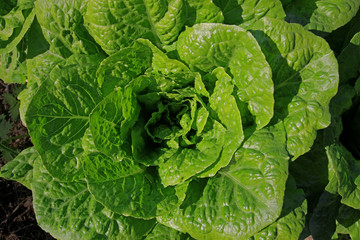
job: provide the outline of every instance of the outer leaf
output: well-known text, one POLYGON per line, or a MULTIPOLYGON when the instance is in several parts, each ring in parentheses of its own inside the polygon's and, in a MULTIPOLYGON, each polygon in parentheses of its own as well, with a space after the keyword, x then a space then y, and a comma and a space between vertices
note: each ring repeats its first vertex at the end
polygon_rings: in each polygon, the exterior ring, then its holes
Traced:
POLYGON ((271 79, 271 71, 255 39, 246 31, 240 27, 220 24, 200 24, 188 29, 180 35, 177 44, 177 49, 181 59, 187 63, 192 69, 200 69, 201 71, 208 72, 218 67, 224 67, 233 77, 234 84, 237 88, 237 95, 240 101, 249 104, 249 110, 255 117, 255 121, 258 129, 264 127, 270 120, 273 115, 273 106, 274 102, 273 95, 273 85, 271 79))
POLYGON ((34 165, 34 175, 33 188, 34 208, 39 225, 55 237, 61 239, 82 239, 86 240, 117 239, 123 239, 136 240, 140 239, 150 231, 155 222, 152 220, 148 221, 122 216, 111 211, 96 201, 93 196, 89 193, 85 182, 79 181, 70 182, 55 180, 49 173, 44 166, 41 161, 36 161, 34 165))
POLYGON ((25 186, 29 189, 31 189, 31 183, 33 179, 33 168, 34 162, 38 160, 41 161, 40 156, 33 146, 24 150, 17 156, 12 160, 1 168, 1 177, 3 177, 10 180, 14 180, 19 182, 25 186))
POLYGON ((338 28, 344 25, 352 19, 356 14, 360 6, 360 2, 356 0, 313 0, 304 2, 300 0, 293 0, 284 6, 288 21, 293 22, 299 23, 305 26, 306 29, 329 33, 338 28))
POLYGON ((63 58, 50 52, 46 52, 33 58, 26 61, 27 65, 27 73, 28 79, 27 88, 22 91, 18 96, 20 103, 19 111, 22 122, 26 125, 25 115, 32 98, 36 93, 40 85, 49 78, 49 74, 54 67, 55 67, 57 63, 63 61, 63 58))
POLYGON ((87 57, 79 55, 75 55, 56 67, 52 70, 48 80, 43 83, 31 101, 25 117, 28 125, 29 132, 35 147, 40 154, 46 167, 52 175, 60 179, 71 181, 83 177, 82 170, 79 165, 79 158, 82 152, 81 139, 88 124, 88 117, 91 111, 100 100, 100 95, 97 88, 95 73, 100 60, 99 56, 91 56, 87 57))
POLYGON ((85 14, 87 1, 77 0, 37 0, 35 4, 36 14, 38 20, 43 30, 44 36, 51 45, 51 50, 67 58, 70 54, 78 54, 82 53, 87 54, 92 54, 99 53, 100 51, 97 45, 89 34, 85 28, 83 17, 85 14))
POLYGON ((120 49, 131 45, 137 38, 145 38, 150 40, 160 46, 167 45, 173 42, 177 37, 185 22, 185 8, 183 0, 158 1, 150 0, 118 0, 110 2, 103 0, 97 0, 95 1, 89 1, 88 7, 85 16, 85 22, 90 33, 105 52, 111 55, 120 49))
POLYGON ((290 177, 287 182, 285 192, 284 201, 284 205, 280 217, 273 223, 249 239, 274 240, 298 240, 301 233, 304 227, 305 223, 305 215, 307 211, 307 204, 304 193, 301 189, 297 189, 294 179, 290 177))
POLYGON ((282 4, 280 0, 226 0, 215 0, 214 3, 222 10, 224 17, 224 24, 230 24, 239 25, 245 28, 253 23, 258 20, 264 17, 269 17, 283 20, 285 17, 285 13, 282 7, 282 4))
POLYGON ((253 235, 276 220, 280 214, 283 202, 285 183, 287 178, 288 158, 284 143, 285 137, 285 131, 282 124, 256 131, 244 144, 236 153, 234 159, 227 168, 220 171, 217 175, 202 183, 206 185, 204 189, 200 183, 195 182, 189 186, 188 193, 183 203, 176 211, 170 212, 168 216, 158 217, 158 221, 163 224, 179 230, 183 232, 187 232, 193 237, 197 239, 246 239, 253 235))
POLYGON ((274 94, 275 98, 275 119, 284 119, 287 135, 287 149, 294 157, 294 159, 308 151, 313 144, 316 134, 316 130, 327 127, 330 123, 330 117, 328 106, 331 98, 336 94, 338 82, 338 75, 337 62, 332 51, 323 39, 312 34, 299 25, 295 24, 289 24, 285 22, 273 19, 264 18, 252 27, 252 32, 259 43, 272 69, 275 90, 274 94))
POLYGON ((343 146, 332 145, 327 148, 327 152, 329 159, 332 163, 338 180, 338 192, 342 197, 341 202, 351 207, 356 209, 360 209, 360 162, 356 160, 352 157, 351 153, 346 150, 343 146))

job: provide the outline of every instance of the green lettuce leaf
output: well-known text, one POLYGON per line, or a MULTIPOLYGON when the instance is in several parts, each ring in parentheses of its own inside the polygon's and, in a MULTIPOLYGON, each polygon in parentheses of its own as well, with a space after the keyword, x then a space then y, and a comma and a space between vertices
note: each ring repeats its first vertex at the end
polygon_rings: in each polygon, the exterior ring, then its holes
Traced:
POLYGON ((215 1, 209 0, 187 0, 186 3, 187 19, 186 24, 187 26, 191 26, 198 23, 222 23, 224 22, 224 18, 222 10, 216 5, 215 1))
POLYGON ((47 52, 42 53, 31 59, 26 59, 27 67, 27 87, 17 96, 20 101, 20 108, 19 106, 20 117, 24 125, 26 126, 26 120, 25 118, 27 110, 32 98, 36 93, 40 85, 49 78, 49 74, 54 67, 59 63, 65 59, 49 51, 45 51, 47 52))
POLYGON ((159 222, 182 232, 186 232, 196 239, 245 239, 252 236, 276 220, 280 215, 283 203, 284 191, 288 173, 288 154, 285 148, 285 132, 283 124, 262 129, 255 132, 236 153, 234 158, 230 165, 208 180, 190 183, 185 200, 176 211, 171 212, 166 216, 157 217, 159 222))
POLYGON ((192 72, 181 62, 170 59, 147 40, 140 40, 131 47, 122 50, 117 54, 108 58, 116 60, 120 68, 124 63, 130 71, 122 72, 123 80, 142 74, 122 89, 117 89, 99 104, 94 110, 90 117, 90 125, 96 147, 102 152, 109 156, 128 157, 146 165, 159 164, 159 174, 164 186, 180 184, 191 177, 202 172, 203 177, 212 176, 221 168, 229 163, 235 150, 239 147, 243 138, 242 129, 238 127, 241 120, 235 99, 231 95, 234 89, 231 79, 223 69, 218 69, 212 74, 219 79, 210 97, 199 75, 192 72), (129 53, 134 50, 133 56, 140 56, 131 62, 122 60, 120 53, 129 53), (150 54, 151 58, 145 58, 136 53, 142 44, 142 48, 150 47, 151 52, 143 51, 143 53, 150 54), (210 109, 214 115, 215 121, 210 118, 210 109), (224 142, 225 138, 232 138, 233 141, 224 142), (141 69, 149 65, 147 71, 141 69), (198 131, 194 136, 191 131, 198 131), (189 84, 195 81, 192 88, 189 84), (173 125, 179 120, 179 125, 173 125), (139 66, 138 62, 145 64, 139 66), (209 101, 209 106, 204 103, 209 101), (149 102, 153 106, 148 106, 149 102), (182 87, 186 88, 180 91, 182 87))
POLYGON ((26 66, 24 62, 25 56, 24 48, 26 48, 26 44, 25 41, 20 41, 20 42, 12 51, 2 54, 0 54, 0 79, 1 79, 6 83, 25 83, 26 79, 26 66))
POLYGON ((3 177, 10 180, 18 181, 29 189, 32 189, 31 184, 33 177, 33 168, 34 162, 38 160, 41 161, 40 156, 33 146, 24 150, 18 155, 8 163, 1 168, 1 177, 3 177))
POLYGON ((84 25, 84 17, 86 10, 86 6, 88 1, 76 0, 71 1, 67 0, 58 0, 54 1, 38 0, 35 3, 36 16, 42 28, 46 40, 50 43, 52 51, 64 57, 68 57, 72 54, 92 54, 101 53, 100 49, 89 34, 84 25))
POLYGON ((186 16, 184 0, 157 1, 151 0, 137 0, 133 1, 125 0, 118 0, 111 2, 103 0, 89 1, 86 13, 84 16, 87 28, 94 39, 100 45, 104 51, 110 55, 120 49, 131 45, 136 39, 141 38, 151 39, 158 47, 171 44, 177 37, 185 23, 186 16))
POLYGON ((114 211, 125 215, 148 219, 156 216, 157 209, 157 205, 166 198, 167 195, 174 195, 171 189, 164 189, 161 185, 156 177, 134 161, 131 155, 131 150, 126 142, 128 136, 133 124, 134 120, 133 111, 131 103, 123 102, 128 99, 122 97, 122 89, 117 89, 99 103, 90 116, 90 131, 84 136, 88 139, 83 141, 86 156, 84 159, 83 167, 88 185, 90 191, 98 201, 114 211), (107 196, 114 194, 117 194, 117 202, 107 196))
POLYGON ((304 193, 301 189, 297 189, 294 179, 290 176, 286 184, 285 194, 284 199, 284 205, 280 217, 273 223, 261 231, 250 238, 252 240, 278 240, 282 239, 295 240, 299 239, 299 237, 305 225, 305 215, 307 211, 307 204, 304 193))
POLYGON ((27 61, 35 56, 44 52, 49 48, 48 44, 42 35, 41 28, 35 17, 26 33, 13 49, 4 53, 0 54, 0 78, 6 83, 16 83, 21 84, 27 82, 27 61))
POLYGON ((292 0, 283 5, 287 16, 287 21, 299 23, 303 25, 306 29, 320 32, 329 33, 338 28, 344 25, 352 19, 356 14, 360 6, 360 2, 356 0, 313 0, 304 2, 300 0, 292 0))
POLYGON ((347 149, 340 145, 332 145, 327 148, 327 153, 330 161, 332 162, 338 182, 338 192, 342 197, 341 202, 351 207, 356 209, 360 209, 360 162, 354 159, 350 152, 347 151, 347 149))
POLYGON ((49 232, 55 237, 61 239, 95 239, 131 239, 135 240, 140 239, 150 231, 156 222, 153 220, 147 221, 119 215, 106 208, 94 199, 88 190, 85 182, 79 181, 68 182, 60 180, 56 180, 46 169, 42 162, 37 160, 34 165, 33 175, 35 176, 32 184, 33 188, 34 209, 37 217, 37 221, 44 230, 49 232))
POLYGON ((247 27, 256 21, 264 17, 269 17, 284 20, 285 18, 285 13, 283 9, 282 4, 280 0, 262 0, 258 1, 250 0, 215 0, 214 3, 216 5, 220 8, 224 16, 224 23, 232 25, 239 25, 245 28, 247 27))
POLYGON ((177 50, 181 59, 187 63, 193 69, 208 72, 218 67, 224 67, 228 74, 233 75, 233 82, 238 100, 244 104, 248 104, 249 111, 254 115, 256 124, 258 129, 262 128, 269 122, 273 115, 274 100, 273 97, 273 84, 271 80, 271 73, 270 68, 264 57, 258 44, 251 34, 240 27, 220 24, 199 24, 189 28, 180 35, 177 44, 177 50))
POLYGON ((274 109, 275 114, 274 119, 283 119, 284 121, 287 133, 287 150, 296 158, 310 150, 316 137, 316 130, 322 129, 326 127, 330 124, 330 115, 328 107, 330 100, 336 93, 339 79, 337 62, 335 57, 328 45, 323 39, 312 34, 299 25, 295 24, 291 24, 275 19, 263 18, 257 22, 257 24, 252 26, 251 31, 257 40, 265 56, 271 67, 273 75, 275 104, 274 109))
POLYGON ((32 141, 36 149, 42 157, 44 164, 52 175, 60 179, 71 181, 83 177, 83 172, 79 163, 79 158, 83 150, 81 146, 81 139, 88 125, 90 112, 101 99, 97 86, 96 78, 95 74, 101 58, 96 55, 90 56, 75 55, 65 61, 58 64, 51 72, 47 80, 43 82, 36 93, 32 98, 25 116, 26 121, 32 141))

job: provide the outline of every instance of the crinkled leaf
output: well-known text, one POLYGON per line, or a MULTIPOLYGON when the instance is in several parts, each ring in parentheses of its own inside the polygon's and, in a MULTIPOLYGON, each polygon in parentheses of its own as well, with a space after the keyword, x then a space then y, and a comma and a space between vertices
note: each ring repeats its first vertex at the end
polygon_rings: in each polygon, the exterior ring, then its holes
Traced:
POLYGON ((83 166, 89 190, 95 198, 105 206, 115 212, 128 216, 133 216, 139 218, 149 219, 156 216, 157 206, 169 196, 174 195, 173 189, 164 189, 160 184, 157 178, 152 175, 151 172, 147 172, 145 168, 139 165, 129 158, 111 157, 105 155, 98 151, 95 144, 90 128, 84 135, 83 144, 86 156, 83 159, 83 166), (113 198, 108 196, 116 196, 116 200, 113 198))
POLYGON ((73 56, 55 67, 51 72, 47 80, 41 85, 36 93, 32 98, 25 116, 31 138, 34 145, 41 156, 46 167, 52 175, 60 179, 71 181, 83 177, 83 172, 79 164, 79 158, 83 150, 81 146, 81 139, 88 125, 88 117, 95 106, 100 100, 100 94, 98 90, 95 73, 101 58, 96 55, 91 56, 73 55, 73 56))
POLYGON ((33 168, 34 162, 38 160, 41 161, 40 156, 33 146, 24 150, 12 160, 1 168, 1 176, 7 179, 12 180, 18 181, 29 189, 31 189, 31 183, 33 179, 33 168))
POLYGON ((176 39, 184 24, 186 15, 184 1, 182 0, 157 1, 151 0, 118 0, 110 2, 103 0, 89 1, 86 13, 84 17, 87 28, 93 37, 106 53, 111 54, 115 53, 120 49, 129 46, 138 38, 145 38, 150 40, 159 46, 168 45, 176 39))
POLYGON ((245 28, 253 23, 263 17, 270 17, 284 20, 285 16, 285 13, 282 6, 281 1, 277 0, 256 0, 258 1, 250 0, 215 0, 214 3, 222 10, 224 17, 224 24, 239 25, 245 28))
POLYGON ((152 54, 150 49, 137 41, 130 47, 124 48, 102 61, 97 72, 98 81, 103 90, 102 90, 106 95, 112 91, 116 87, 123 87, 136 77, 145 72, 145 70, 151 66, 151 58, 152 54))
MULTIPOLYGON (((211 127, 212 129, 205 133, 201 135, 203 140, 197 143, 194 149, 190 148, 181 148, 162 164, 159 165, 159 174, 162 180, 162 183, 166 186, 171 185, 175 185, 183 182, 193 176, 203 171, 213 163, 219 158, 225 142, 226 130, 219 122, 215 121, 211 127)), ((226 162, 230 162, 232 155, 230 155, 226 162)), ((217 173, 217 169, 213 174, 217 173)), ((234 151, 237 149, 233 149, 233 153, 234 151)))
POLYGON ((95 144, 99 151, 109 156, 113 156, 124 157, 129 154, 131 150, 129 141, 131 129, 132 129, 139 115, 140 107, 135 98, 132 94, 127 94, 123 92, 123 89, 117 88, 98 104, 91 114, 90 119, 90 126, 94 139, 95 144))
POLYGON ((294 159, 307 152, 313 144, 316 137, 316 130, 327 127, 330 123, 330 116, 328 106, 331 99, 337 92, 338 80, 338 70, 336 58, 326 42, 321 38, 316 36, 297 24, 290 24, 279 20, 267 18, 263 18, 257 22, 257 24, 252 26, 252 32, 257 40, 271 67, 273 73, 275 105, 275 119, 283 119, 284 121, 287 133, 287 149, 294 157, 294 159))
MULTIPOLYGON (((219 74, 219 86, 215 86, 210 100, 210 107, 214 113, 219 116, 219 121, 208 120, 209 110, 201 96, 209 97, 199 74, 193 73, 184 64, 177 60, 170 59, 162 52, 147 40, 139 40, 132 46, 123 50, 107 59, 120 58, 120 53, 125 52, 132 55, 138 55, 138 50, 141 46, 144 50, 142 54, 150 55, 145 62, 135 58, 132 62, 127 61, 122 75, 129 83, 123 88, 116 89, 105 98, 93 111, 90 118, 90 126, 94 139, 95 144, 100 152, 110 156, 134 158, 135 161, 148 165, 159 164, 159 174, 164 186, 180 184, 195 175, 207 170, 201 177, 212 176, 221 168, 226 166, 230 161, 234 152, 240 145, 243 138, 242 130, 237 126, 242 123, 235 99, 232 95, 234 86, 230 77, 222 70, 219 74), (226 138, 232 138, 232 141, 225 141, 226 138), (196 133, 190 133, 193 129, 196 133), (129 135, 131 130, 131 140, 129 135)), ((117 63, 121 65, 125 61, 121 60, 117 63)))
POLYGON ((39 225, 53 236, 60 239, 82 239, 86 240, 113 239, 129 239, 138 240, 148 233, 155 224, 154 219, 149 221, 122 216, 113 212, 99 203, 95 199, 89 192, 85 182, 81 181, 66 182, 57 180, 51 176, 44 166, 41 161, 36 161, 33 170, 34 179, 32 184, 33 188, 34 208, 39 225))
POLYGON ((307 204, 303 190, 297 188, 294 180, 291 176, 287 182, 285 192, 284 201, 284 205, 280 217, 273 223, 249 239, 254 240, 278 240, 283 239, 294 240, 298 240, 301 233, 305 225, 305 215, 307 212, 307 204))
POLYGON ((300 0, 293 0, 283 5, 287 16, 287 21, 298 23, 302 24, 305 28, 309 30, 313 30, 321 32, 329 33, 338 28, 344 25, 352 19, 356 14, 359 8, 360 4, 359 0, 313 0, 304 2, 300 0))
POLYGON ((67 0, 48 1, 46 0, 37 0, 35 3, 36 16, 42 28, 45 37, 50 44, 51 50, 62 56, 67 57, 73 54, 78 54, 82 53, 87 54, 94 54, 102 52, 87 31, 84 25, 84 21, 83 16, 85 15, 86 7, 88 1, 76 0, 71 1, 67 0))
POLYGON ((271 71, 259 46, 251 34, 240 27, 220 24, 199 24, 187 29, 179 37, 177 44, 177 49, 181 59, 187 63, 194 70, 198 69, 205 72, 209 72, 218 67, 224 67, 228 73, 233 76, 233 83, 236 88, 236 94, 239 100, 249 105, 248 108, 255 118, 255 122, 258 129, 263 127, 269 122, 273 115, 273 108, 274 104, 273 93, 273 84, 271 80, 271 71))
POLYGON ((276 220, 280 215, 283 204, 284 190, 288 172, 288 155, 285 148, 285 131, 282 123, 276 126, 262 129, 255 132, 236 153, 234 158, 228 167, 222 170, 215 176, 206 181, 190 183, 185 200, 181 206, 175 211, 170 212, 167 216, 162 216, 157 218, 160 223, 189 234, 196 239, 245 239, 253 235, 276 220))
POLYGON ((350 152, 347 151, 347 149, 340 145, 332 145, 327 148, 328 160, 332 162, 338 182, 338 192, 342 197, 341 202, 351 207, 356 209, 360 209, 360 162, 354 159, 350 152))

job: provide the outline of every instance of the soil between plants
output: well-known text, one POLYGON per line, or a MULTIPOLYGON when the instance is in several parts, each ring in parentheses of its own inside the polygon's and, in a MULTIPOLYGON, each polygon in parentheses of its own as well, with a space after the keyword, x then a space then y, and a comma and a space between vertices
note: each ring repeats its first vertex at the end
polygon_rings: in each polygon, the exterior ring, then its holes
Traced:
MULTIPOLYGON (((33 208, 32 192, 24 186, 17 182, 0 178, 0 240, 53 240, 54 238, 39 227, 36 220, 33 208)), ((3 96, 4 93, 12 93, 16 85, 12 84, 5 84, 0 80, 0 114, 5 114, 6 118, 5 119, 13 125, 8 136, 10 138, 20 136, 25 136, 20 138, 9 141, 8 147, 19 152, 28 147, 32 146, 26 127, 23 126, 20 120, 14 121, 11 117, 9 113, 10 106, 4 101, 3 96)), ((6 162, 3 156, 3 152, 0 151, 0 169, 6 162)))

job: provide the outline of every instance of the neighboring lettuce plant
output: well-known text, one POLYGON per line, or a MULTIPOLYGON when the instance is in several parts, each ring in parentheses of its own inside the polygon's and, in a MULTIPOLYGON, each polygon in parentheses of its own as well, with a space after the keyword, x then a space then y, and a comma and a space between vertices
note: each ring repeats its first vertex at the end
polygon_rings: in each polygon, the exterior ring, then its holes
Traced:
POLYGON ((359 178, 360 174, 359 135, 360 131, 357 123, 359 119, 360 73, 360 35, 359 14, 351 22, 338 32, 334 33, 328 40, 334 49, 340 49, 338 56, 340 83, 337 95, 332 100, 330 106, 332 117, 332 123, 328 128, 320 131, 311 151, 300 158, 290 166, 290 171, 295 178, 299 186, 304 189, 313 209, 308 216, 308 223, 304 233, 311 234, 316 239, 337 239, 339 234, 349 234, 352 239, 358 239, 360 235, 359 229, 360 223, 360 185, 359 178), (309 168, 310 164, 317 167, 309 168), (339 44, 339 36, 342 44, 339 44))
POLYGON ((321 35, 325 35, 343 26, 351 20, 355 16, 359 9, 360 1, 356 0, 312 0, 308 1, 294 0, 281 0, 283 4, 286 14, 286 20, 290 22, 294 22, 302 24, 306 29, 314 31, 321 35))
MULTIPOLYGON (((337 159, 331 144, 319 144, 326 130, 322 130, 317 139, 317 131, 329 126, 332 120, 344 112, 347 105, 340 109, 329 108, 330 100, 337 94, 339 78, 338 63, 327 42, 300 25, 284 22, 288 8, 283 9, 284 1, 229 0, 225 1, 209 0, 127 1, 34 0, 31 11, 35 16, 27 35, 35 28, 44 45, 27 45, 34 54, 24 59, 25 70, 20 76, 27 81, 27 87, 20 95, 20 114, 23 122, 27 125, 34 147, 25 150, 1 169, 1 176, 21 182, 33 191, 35 213, 40 226, 58 239, 296 239, 309 228, 305 216, 310 202, 311 191, 323 191, 329 181, 321 179, 313 184, 299 177, 308 168, 302 162, 317 149, 321 149, 324 159, 337 159)), ((346 216, 348 209, 344 207, 342 218, 338 218, 344 228, 354 229, 346 216)), ((350 201, 356 193, 339 189, 339 194, 350 201)), ((339 174, 348 168, 342 161, 332 166, 339 166, 339 174)), ((326 172, 335 178, 337 169, 326 167, 326 172)), ((355 13, 359 6, 353 6, 355 13)))

